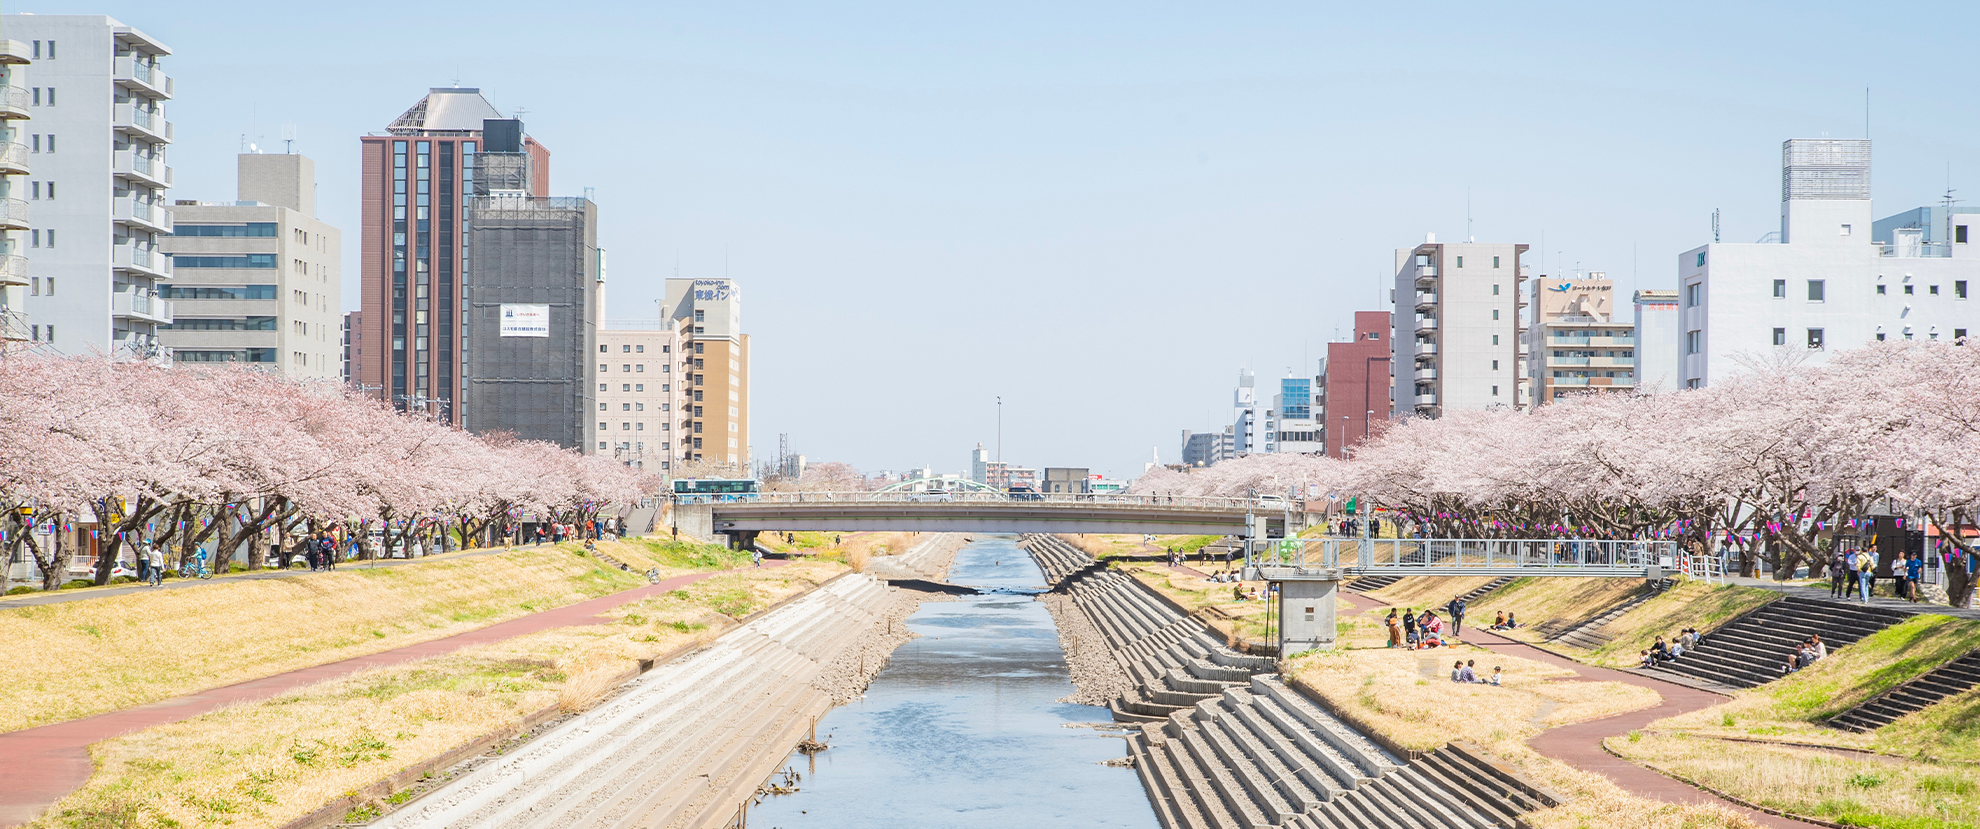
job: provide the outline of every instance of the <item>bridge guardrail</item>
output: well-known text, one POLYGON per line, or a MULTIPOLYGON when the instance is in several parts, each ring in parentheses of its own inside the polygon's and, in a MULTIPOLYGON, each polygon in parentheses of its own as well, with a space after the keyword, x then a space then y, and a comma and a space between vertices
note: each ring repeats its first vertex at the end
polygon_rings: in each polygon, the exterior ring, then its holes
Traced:
POLYGON ((673 495, 678 503, 771 504, 916 504, 961 503, 1088 506, 1107 505, 1152 508, 1196 509, 1233 512, 1251 509, 1261 515, 1278 516, 1285 506, 1279 502, 1262 503, 1244 498, 1154 495, 1128 495, 1112 493, 1025 493, 1017 495, 983 492, 953 492, 942 495, 908 492, 769 492, 735 495, 673 495))
POLYGON ((1534 539, 1482 539, 1358 538, 1327 537, 1259 540, 1248 546, 1246 566, 1393 572, 1412 569, 1439 570, 1611 571, 1621 574, 1641 574, 1651 566, 1673 567, 1676 559, 1676 542, 1656 540, 1534 539))

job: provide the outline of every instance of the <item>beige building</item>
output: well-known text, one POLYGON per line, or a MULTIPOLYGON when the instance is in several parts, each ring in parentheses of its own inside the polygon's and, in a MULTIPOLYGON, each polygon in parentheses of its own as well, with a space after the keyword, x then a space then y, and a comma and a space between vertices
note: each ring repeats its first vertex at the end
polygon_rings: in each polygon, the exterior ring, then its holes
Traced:
POLYGON ((1614 284, 1601 272, 1590 272, 1578 278, 1541 278, 1534 281, 1532 291, 1533 324, 1528 330, 1528 349, 1535 405, 1549 403, 1564 395, 1590 391, 1633 391, 1635 384, 1635 349, 1632 320, 1617 317, 1614 284))
POLYGON ((314 163, 305 156, 290 154, 245 154, 238 156, 238 200, 232 203, 178 202, 171 210, 174 233, 159 240, 173 260, 174 281, 161 292, 173 305, 172 321, 158 326, 160 340, 177 363, 244 362, 266 367, 286 376, 338 380, 342 374, 340 231, 316 218, 314 163))
POLYGON ((677 434, 692 435, 677 425, 675 413, 681 410, 683 399, 691 399, 677 364, 683 327, 670 319, 655 322, 615 323, 598 331, 596 439, 592 454, 608 455, 636 468, 647 469, 667 477, 671 472, 677 434))
POLYGON ((673 373, 682 379, 676 384, 682 394, 675 408, 673 458, 680 461, 716 463, 745 467, 750 463, 749 436, 749 337, 742 332, 740 287, 730 279, 668 279, 663 320, 676 326, 680 333, 673 373))
POLYGON ((1448 411, 1504 407, 1523 408, 1529 404, 1521 311, 1525 305, 1519 290, 1528 273, 1520 260, 1528 245, 1496 243, 1439 243, 1429 234, 1422 245, 1396 249, 1390 366, 1393 372, 1392 409, 1395 418, 1414 416, 1437 417, 1448 411))

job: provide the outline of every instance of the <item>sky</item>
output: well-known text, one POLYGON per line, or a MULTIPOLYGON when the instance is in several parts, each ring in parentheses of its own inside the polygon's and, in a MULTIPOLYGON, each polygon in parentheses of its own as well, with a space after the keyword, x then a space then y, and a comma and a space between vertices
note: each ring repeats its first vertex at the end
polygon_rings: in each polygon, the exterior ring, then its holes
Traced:
POLYGON ((1877 216, 1936 202, 1949 184, 1980 199, 1980 120, 1968 57, 1980 5, 1946 3, 1489 4, 823 3, 315 3, 16 0, 6 12, 109 14, 172 47, 175 199, 231 200, 235 156, 249 142, 280 152, 286 124, 317 165, 319 214, 345 231, 343 305, 358 307, 358 135, 380 130, 433 86, 474 86, 551 149, 554 195, 594 193, 609 261, 608 318, 652 318, 666 277, 730 277, 742 284, 753 353, 752 446, 758 457, 775 457, 780 432, 810 461, 841 460, 865 470, 964 470, 977 442, 1016 465, 1081 467, 1130 478, 1152 457, 1176 462, 1182 430, 1225 425, 1238 372, 1309 375, 1359 309, 1386 310, 1394 249, 1437 238, 1526 243, 1534 275, 1606 271, 1620 291, 1675 286, 1678 253, 1711 240, 1711 212, 1721 209, 1724 241, 1755 241, 1778 226, 1780 142, 1799 137, 1873 138, 1877 216))

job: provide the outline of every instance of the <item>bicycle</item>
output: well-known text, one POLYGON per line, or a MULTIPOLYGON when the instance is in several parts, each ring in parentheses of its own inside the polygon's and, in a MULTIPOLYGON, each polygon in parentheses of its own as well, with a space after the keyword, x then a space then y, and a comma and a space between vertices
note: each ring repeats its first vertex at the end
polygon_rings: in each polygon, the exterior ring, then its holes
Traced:
POLYGON ((179 574, 181 578, 190 579, 194 578, 203 579, 212 579, 212 573, 205 565, 204 561, 189 562, 182 567, 179 574))

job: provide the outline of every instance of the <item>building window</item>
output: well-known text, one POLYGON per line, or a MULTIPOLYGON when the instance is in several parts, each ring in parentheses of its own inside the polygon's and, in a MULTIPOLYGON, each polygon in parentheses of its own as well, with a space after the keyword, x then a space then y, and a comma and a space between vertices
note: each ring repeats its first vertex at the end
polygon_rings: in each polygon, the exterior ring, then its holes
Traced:
POLYGON ((694 311, 694 322, 700 323, 705 321, 705 311, 698 309, 694 311))
POLYGON ((1823 329, 1817 328, 1807 329, 1807 347, 1812 350, 1821 350, 1824 346, 1824 333, 1823 329))
POLYGON ((638 423, 635 429, 637 431, 643 431, 644 425, 644 421, 638 423))
POLYGON ((1958 280, 1954 282, 1954 297, 1957 299, 1964 299, 1968 298, 1967 280, 1958 280))
POLYGON ((1956 328, 1954 331, 1954 342, 1959 343, 1963 343, 1967 336, 1967 329, 1961 328, 1956 328))
POLYGON ((644 353, 644 345, 640 344, 635 347, 636 353, 644 353))
POLYGON ((1840 236, 1850 236, 1852 232, 1852 226, 1849 224, 1840 224, 1840 236))
POLYGON ((1904 286, 1904 293, 1907 295, 1911 295, 1915 294, 1915 286, 1908 284, 1904 286))
POLYGON ((1968 243, 1968 225, 1957 225, 1954 229, 1954 241, 1957 243, 1968 243))
POLYGON ((1686 354, 1700 354, 1701 331, 1689 331, 1686 335, 1686 354))
POLYGON ((1882 342, 1886 341, 1886 333, 1880 331, 1875 334, 1875 341, 1882 342))
POLYGON ((602 451, 607 449, 607 442, 600 442, 598 445, 598 449, 602 451))
POLYGON ((1784 346, 1786 343, 1786 328, 1777 327, 1773 329, 1773 345, 1778 346, 1784 346))
POLYGON ((599 411, 608 411, 608 404, 602 402, 598 404, 599 411))
POLYGON ((1875 293, 1879 295, 1887 295, 1887 285, 1880 284, 1875 287, 1875 293))
POLYGON ((1500 291, 1500 285, 1495 282, 1492 286, 1492 295, 1499 295, 1500 291))
POLYGON ((607 430, 609 425, 605 422, 598 422, 598 430, 607 430))
POLYGON ((608 353, 608 346, 604 344, 600 344, 600 353, 608 353))
POLYGON ((1500 313, 1498 309, 1493 309, 1491 312, 1493 320, 1498 320, 1500 317, 1500 313))
POLYGON ((631 403, 622 403, 622 411, 631 411, 631 403))
POLYGON ((622 391, 631 391, 631 384, 622 384, 622 391))
POLYGON ((1460 269, 1464 267, 1464 257, 1460 255, 1456 257, 1456 267, 1460 269))
POLYGON ((1495 334, 1492 337, 1492 345, 1499 345, 1499 335, 1495 334))
POLYGON ((630 344, 622 345, 622 353, 629 353, 633 350, 630 344))
POLYGON ((643 373, 644 368, 644 364, 637 364, 635 370, 636 373, 643 373))
POLYGON ((1809 301, 1823 301, 1825 292, 1825 280, 1807 280, 1807 297, 1809 301))
POLYGON ((1939 287, 1937 284, 1929 286, 1928 293, 1931 295, 1939 295, 1939 287))
POLYGON ((1694 283, 1686 286, 1686 306, 1695 308, 1700 305, 1702 293, 1702 284, 1694 283))
POLYGON ((1785 298, 1786 294, 1786 288, 1787 280, 1783 279, 1773 280, 1773 296, 1776 298, 1785 298))
POLYGON ((601 392, 604 392, 608 390, 607 384, 601 383, 598 390, 601 392))
POLYGON ((1495 270, 1500 267, 1500 256, 1492 256, 1492 266, 1495 270))
POLYGON ((631 430, 632 426, 630 422, 622 422, 622 430, 631 430))
POLYGON ((1492 392, 1491 392, 1493 396, 1498 396, 1500 392, 1499 391, 1499 385, 1494 385, 1490 388, 1492 388, 1492 392))

